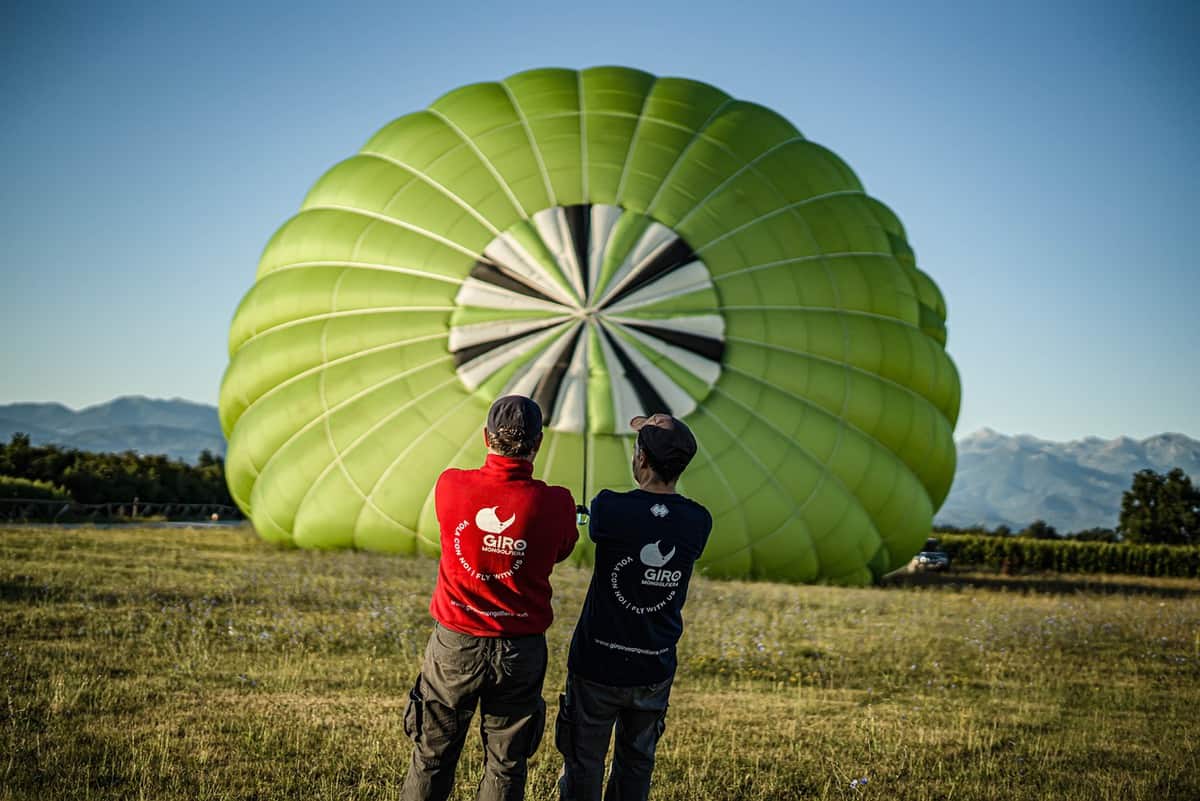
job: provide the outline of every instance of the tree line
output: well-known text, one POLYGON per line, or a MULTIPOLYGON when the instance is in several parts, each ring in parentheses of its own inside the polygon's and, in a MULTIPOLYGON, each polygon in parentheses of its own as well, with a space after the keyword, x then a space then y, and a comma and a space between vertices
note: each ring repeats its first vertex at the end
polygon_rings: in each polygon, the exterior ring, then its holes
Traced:
POLYGON ((202 451, 195 465, 161 455, 142 455, 132 451, 117 453, 99 453, 52 445, 33 445, 28 434, 16 433, 7 444, 0 445, 0 498, 68 500, 81 504, 100 504, 114 502, 175 503, 235 505, 226 486, 224 459, 207 450, 202 451))
POLYGON ((1067 573, 1115 573, 1159 577, 1200 577, 1200 548, 1126 542, 1077 541, 1072 539, 1036 539, 1018 536, 1002 537, 965 534, 947 534, 940 537, 940 546, 956 564, 976 568, 991 568, 1005 574, 1015 574, 1028 570, 1067 573))
POLYGON ((934 529, 938 533, 1004 537, 1016 535, 1025 539, 1044 540, 1068 539, 1078 542, 1095 542, 1174 545, 1200 545, 1200 491, 1182 469, 1176 467, 1163 475, 1147 468, 1134 473, 1130 489, 1123 493, 1118 525, 1115 529, 1102 527, 1064 534, 1043 520, 1036 520, 1016 533, 1009 526, 1001 525, 990 529, 983 526, 969 527, 939 526, 934 529))

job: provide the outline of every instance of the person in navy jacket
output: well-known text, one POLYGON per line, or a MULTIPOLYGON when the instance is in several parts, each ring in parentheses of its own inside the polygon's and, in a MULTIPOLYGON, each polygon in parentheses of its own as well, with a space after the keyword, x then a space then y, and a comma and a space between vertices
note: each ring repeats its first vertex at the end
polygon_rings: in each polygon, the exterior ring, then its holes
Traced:
POLYGON ((615 724, 614 754, 604 799, 608 801, 647 799, 657 744, 664 730, 669 696, 676 668, 676 645, 683 632, 682 610, 694 564, 703 552, 712 527, 711 515, 702 505, 676 492, 676 481, 698 450, 693 434, 683 422, 665 413, 632 419, 631 426, 638 434, 631 468, 639 488, 621 493, 604 490, 591 502, 589 535, 596 545, 594 571, 570 648, 565 691, 561 696, 554 739, 565 763, 558 782, 562 801, 600 801, 606 751, 615 724))
POLYGON ((547 661, 544 633, 552 621, 550 574, 555 564, 569 557, 578 539, 575 504, 569 490, 532 479, 533 462, 542 441, 542 413, 531 398, 513 395, 500 398, 491 407, 483 434, 488 451, 484 466, 474 470, 448 469, 440 476, 434 493, 441 538, 439 571, 429 610, 436 623, 405 711, 404 729, 415 745, 401 797, 407 801, 447 798, 453 789, 455 771, 477 705, 481 714, 480 731, 484 747, 484 768, 477 799, 523 799, 528 759, 539 746, 546 719, 542 691, 547 661))

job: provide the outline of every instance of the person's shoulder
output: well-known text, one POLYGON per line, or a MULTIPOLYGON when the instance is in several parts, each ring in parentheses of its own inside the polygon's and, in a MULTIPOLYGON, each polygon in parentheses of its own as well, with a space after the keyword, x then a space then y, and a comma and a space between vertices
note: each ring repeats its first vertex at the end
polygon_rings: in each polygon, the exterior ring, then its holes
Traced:
POLYGON ((476 470, 451 467, 444 470, 439 476, 436 484, 441 485, 447 483, 457 483, 470 478, 470 475, 479 471, 476 470))
POLYGON ((625 493, 621 493, 608 489, 601 489, 596 495, 593 500, 593 503, 609 503, 623 495, 625 493))
POLYGON ((540 479, 530 478, 526 486, 530 488, 527 492, 532 492, 532 497, 541 505, 548 508, 569 508, 574 515, 575 501, 570 489, 564 486, 550 484, 540 479))
POLYGON ((678 496, 686 507, 700 519, 704 520, 710 528, 712 524, 712 517, 710 512, 704 505, 693 499, 682 495, 678 496))
POLYGON ((639 490, 617 491, 609 489, 601 489, 592 500, 592 507, 618 506, 634 501, 638 496, 639 490))
POLYGON ((452 494, 466 490, 480 482, 481 472, 478 468, 451 468, 444 469, 435 483, 435 495, 452 494))
POLYGON ((573 508, 575 504, 574 498, 569 488, 559 485, 543 484, 543 491, 551 502, 556 502, 568 504, 573 508))

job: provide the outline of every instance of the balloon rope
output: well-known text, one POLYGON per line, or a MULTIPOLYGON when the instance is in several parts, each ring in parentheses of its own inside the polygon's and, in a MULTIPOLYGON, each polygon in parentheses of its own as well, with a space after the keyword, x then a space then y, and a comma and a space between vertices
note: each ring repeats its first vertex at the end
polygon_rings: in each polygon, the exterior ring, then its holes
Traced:
POLYGON ((588 507, 588 477, 589 455, 589 443, 590 433, 588 427, 588 415, 587 402, 588 400, 585 395, 583 419, 583 459, 582 482, 582 496, 581 501, 583 506, 588 507))
MULTIPOLYGON (((588 416, 590 397, 587 391, 590 375, 590 365, 588 359, 589 351, 585 349, 584 354, 585 367, 584 372, 584 395, 582 429, 583 437, 583 458, 582 481, 582 492, 581 505, 590 511, 588 500, 588 478, 590 433, 588 416)), ((580 347, 587 348, 589 344, 591 333, 591 324, 589 320, 585 337, 581 338, 580 347)))

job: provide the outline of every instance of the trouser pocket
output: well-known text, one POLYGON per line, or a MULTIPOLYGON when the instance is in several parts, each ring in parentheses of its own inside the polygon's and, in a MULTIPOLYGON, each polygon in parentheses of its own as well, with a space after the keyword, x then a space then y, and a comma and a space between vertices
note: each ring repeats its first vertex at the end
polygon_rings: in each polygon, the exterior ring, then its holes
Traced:
POLYGON ((568 704, 568 697, 566 693, 559 693, 559 707, 555 723, 555 746, 565 757, 570 758, 573 754, 573 742, 572 731, 573 721, 571 715, 571 710, 568 704))
POLYGON ((416 681, 410 690, 403 718, 403 726, 405 734, 415 743, 419 742, 424 722, 424 702, 421 685, 421 679, 419 675, 416 681))
POLYGON ((538 749, 543 739, 546 722, 546 705, 544 699, 539 697, 537 700, 537 705, 530 723, 531 730, 529 743, 527 751, 527 756, 532 757, 538 749))

